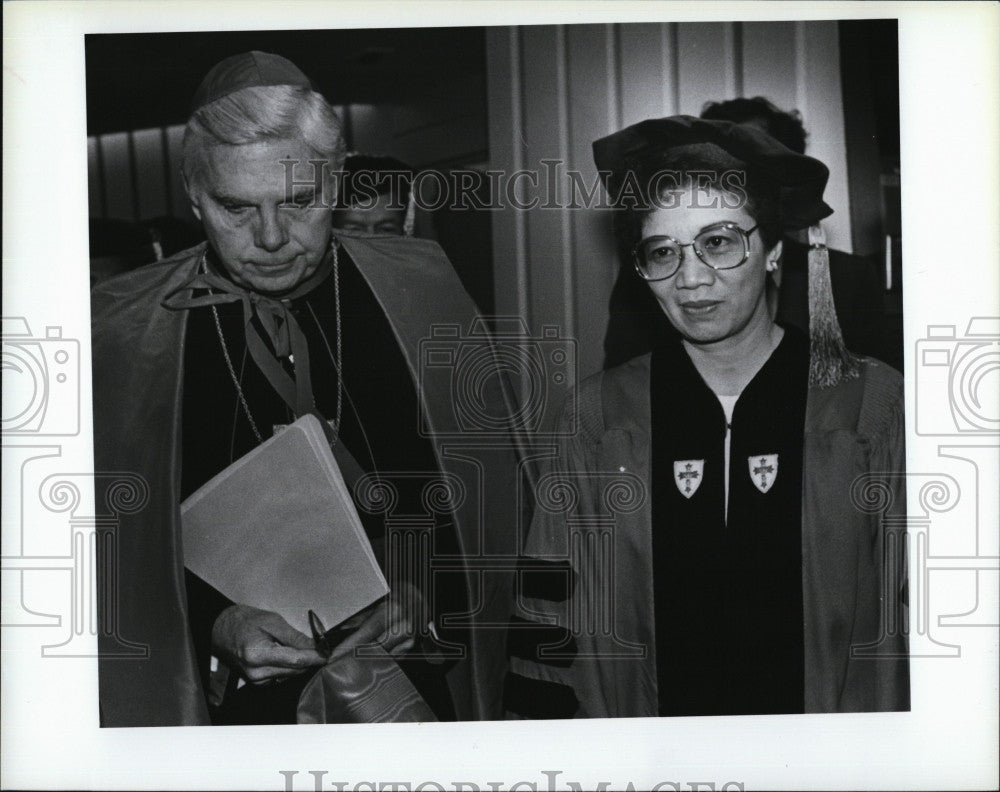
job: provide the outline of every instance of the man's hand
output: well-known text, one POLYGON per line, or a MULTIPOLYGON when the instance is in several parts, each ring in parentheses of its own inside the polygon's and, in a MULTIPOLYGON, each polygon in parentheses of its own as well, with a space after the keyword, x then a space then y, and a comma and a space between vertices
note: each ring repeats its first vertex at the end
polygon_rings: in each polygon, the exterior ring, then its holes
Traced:
POLYGON ((236 604, 222 611, 212 628, 212 648, 214 653, 242 675, 251 684, 262 684, 299 674, 313 667, 323 665, 327 660, 315 650, 312 639, 296 630, 278 614, 244 605, 236 604))
POLYGON ((374 603, 343 623, 340 628, 353 631, 334 648, 334 655, 339 656, 358 647, 376 643, 392 655, 399 656, 412 649, 416 642, 414 618, 418 618, 423 611, 423 600, 418 590, 411 584, 403 582, 385 599, 374 603))

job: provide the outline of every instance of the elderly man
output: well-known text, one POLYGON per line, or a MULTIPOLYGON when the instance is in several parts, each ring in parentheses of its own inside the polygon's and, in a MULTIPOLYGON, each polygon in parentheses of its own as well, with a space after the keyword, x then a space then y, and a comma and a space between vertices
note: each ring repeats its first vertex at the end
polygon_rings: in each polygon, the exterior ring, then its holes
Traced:
MULTIPOLYGON (((517 470, 510 452, 493 452, 487 460, 446 458, 434 431, 455 412, 442 383, 417 386, 419 341, 438 323, 466 324, 475 317, 471 303, 436 244, 408 239, 331 235, 331 213, 344 152, 341 124, 330 106, 294 64, 277 55, 252 51, 226 59, 211 70, 197 91, 184 139, 183 174, 192 209, 203 224, 208 242, 159 263, 104 282, 92 293, 96 470, 138 472, 149 484, 149 505, 139 513, 123 516, 113 546, 102 546, 102 566, 118 573, 99 582, 110 605, 101 615, 101 708, 103 725, 293 722, 304 685, 313 703, 341 695, 370 702, 372 667, 351 654, 334 672, 312 642, 278 615, 233 602, 184 569, 179 504, 200 486, 272 435, 279 428, 308 413, 320 417, 349 487, 375 476, 397 494, 393 513, 360 503, 358 509, 378 559, 384 562, 392 515, 418 515, 434 555, 459 558, 468 553, 512 553, 513 523, 504 530, 483 524, 481 514, 500 513, 475 481, 494 481, 506 498, 517 470), (467 497, 429 508, 427 483, 443 477, 468 482, 467 497), (145 660, 117 651, 124 642, 149 647, 145 660), (230 671, 224 694, 216 683, 219 662, 230 671), (317 668, 329 678, 309 687, 317 668)), ((396 654, 420 642, 422 660, 389 665, 395 695, 410 682, 423 699, 412 710, 336 707, 334 719, 483 718, 498 715, 504 636, 459 616, 474 611, 486 622, 500 623, 509 605, 510 576, 496 572, 477 582, 475 603, 462 564, 434 570, 426 553, 390 579, 390 605, 363 612, 346 645, 375 643, 396 654), (393 598, 402 592, 411 606, 404 610, 393 598)), ((313 711, 304 720, 326 719, 313 711)))

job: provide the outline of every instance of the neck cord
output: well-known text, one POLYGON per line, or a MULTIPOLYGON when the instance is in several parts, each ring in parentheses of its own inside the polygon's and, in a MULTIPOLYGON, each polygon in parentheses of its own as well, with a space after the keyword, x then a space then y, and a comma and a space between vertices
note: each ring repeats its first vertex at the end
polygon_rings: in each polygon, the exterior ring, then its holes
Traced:
POLYGON ((336 414, 334 424, 334 436, 330 446, 335 445, 339 437, 339 432, 341 425, 344 389, 342 379, 342 334, 339 307, 339 283, 335 280, 335 298, 338 308, 335 319, 336 331, 335 341, 336 345, 336 356, 332 351, 325 333, 310 303, 306 302, 307 307, 319 331, 324 344, 337 373, 338 381, 336 407, 336 414))
POLYGON ((235 387, 239 401, 242 406, 254 435, 259 443, 263 442, 262 434, 259 430, 256 423, 253 418, 239 380, 229 354, 225 341, 218 313, 217 306, 212 305, 211 309, 221 346, 223 355, 230 375, 235 387))
MULTIPOLYGON (((324 333, 310 304, 306 303, 313 318, 319 328, 325 345, 337 372, 338 382, 337 391, 336 414, 331 443, 332 448, 338 440, 342 414, 343 388, 341 352, 342 354, 342 331, 340 301, 339 268, 337 244, 332 240, 331 245, 335 303, 336 356, 334 356, 324 333)), ((210 306, 225 361, 239 400, 252 431, 258 443, 263 443, 263 437, 252 415, 238 376, 228 351, 220 321, 217 306, 213 304, 210 306)), ((207 247, 202 257, 201 268, 207 274, 207 247)))
POLYGON ((338 383, 337 388, 336 411, 331 448, 338 441, 341 424, 344 388, 343 384, 342 359, 342 327, 340 305, 340 295, 339 262, 337 252, 337 243, 333 241, 333 270, 335 305, 335 333, 336 355, 330 348, 329 342, 323 329, 308 299, 306 304, 323 340, 324 344, 336 370, 338 383))

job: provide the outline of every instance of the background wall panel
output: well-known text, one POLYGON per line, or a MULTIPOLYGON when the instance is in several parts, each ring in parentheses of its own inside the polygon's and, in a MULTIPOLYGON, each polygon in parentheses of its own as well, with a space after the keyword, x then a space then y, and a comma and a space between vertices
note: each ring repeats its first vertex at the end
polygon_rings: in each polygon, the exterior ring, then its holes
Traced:
POLYGON ((797 60, 796 22, 770 22, 766 23, 742 23, 742 68, 743 96, 765 96, 782 109, 797 107, 797 97, 795 76, 797 60))
POLYGON ((139 218, 150 218, 168 215, 168 207, 170 198, 165 165, 165 153, 163 145, 163 136, 160 129, 137 130, 132 135, 136 167, 138 172, 136 182, 138 189, 137 204, 139 218))
MULTIPOLYGON (((525 114, 522 127, 526 143, 523 154, 523 167, 538 177, 535 183, 519 178, 520 202, 525 203, 534 199, 546 203, 546 172, 543 160, 566 162, 568 157, 567 101, 568 91, 566 59, 567 33, 565 27, 540 26, 523 28, 523 103, 531 112, 525 114)), ((575 300, 567 299, 567 283, 571 282, 574 272, 565 226, 568 216, 562 211, 540 207, 527 211, 527 252, 530 260, 528 289, 530 316, 538 318, 547 324, 558 324, 570 331, 575 300)))
POLYGON ((727 98, 739 95, 737 74, 740 66, 736 50, 737 36, 732 23, 691 23, 677 25, 679 92, 679 113, 698 116, 705 102, 716 97, 727 98))
POLYGON ((88 192, 89 214, 93 217, 100 217, 104 215, 104 196, 103 173, 99 150, 99 140, 95 137, 89 137, 87 143, 88 175, 88 192))
POLYGON ((130 220, 137 219, 136 214, 137 199, 132 174, 129 133, 123 132, 103 135, 99 138, 106 196, 105 208, 106 214, 110 218, 130 220))
POLYGON ((838 24, 834 21, 795 23, 801 30, 802 49, 796 71, 803 87, 798 105, 807 131, 807 153, 823 161, 831 169, 825 199, 836 213, 823 223, 830 246, 844 251, 853 252, 849 195, 847 181, 846 141, 841 83, 838 24))
POLYGON ((650 117, 651 110, 663 116, 674 114, 678 103, 677 29, 675 24, 666 23, 658 25, 617 25, 620 65, 622 124, 627 126, 650 117))
MULTIPOLYGON (((522 37, 520 28, 497 28, 489 28, 486 37, 486 54, 489 71, 487 86, 487 101, 490 109, 488 123, 490 168, 506 167, 509 172, 523 167, 523 102, 521 62, 522 37)), ((494 213, 492 241, 494 257, 502 272, 495 270, 495 309, 498 315, 523 315, 527 318, 526 308, 528 300, 527 267, 526 220, 524 212, 500 211, 494 213)))
MULTIPOLYGON (((568 72, 570 145, 568 151, 567 166, 579 171, 585 185, 596 183, 597 172, 592 160, 592 142, 622 127, 622 77, 620 69, 619 27, 615 25, 590 25, 568 27, 569 68, 568 72)), ((614 260, 614 245, 609 213, 587 208, 560 211, 567 219, 571 256, 569 264, 572 287, 567 297, 572 301, 574 322, 566 324, 566 333, 577 339, 580 369, 589 371, 601 365, 603 337, 606 329, 606 312, 595 298, 610 293, 616 271, 607 263, 614 260)), ((545 277, 543 273, 532 273, 537 280, 545 277)))
POLYGON ((182 155, 183 125, 175 125, 165 128, 167 165, 171 188, 171 215, 180 218, 193 218, 184 186, 181 169, 182 155))

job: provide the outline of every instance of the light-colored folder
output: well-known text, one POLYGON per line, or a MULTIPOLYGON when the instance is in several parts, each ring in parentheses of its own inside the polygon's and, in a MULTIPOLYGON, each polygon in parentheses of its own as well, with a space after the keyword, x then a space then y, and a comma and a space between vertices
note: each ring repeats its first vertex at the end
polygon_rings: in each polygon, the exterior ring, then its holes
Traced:
POLYGON ((279 613, 296 629, 309 635, 308 611, 312 608, 329 629, 385 595, 389 589, 366 536, 348 490, 317 418, 307 414, 232 464, 191 495, 181 506, 185 566, 232 601, 279 613))

